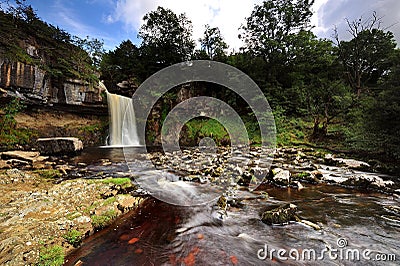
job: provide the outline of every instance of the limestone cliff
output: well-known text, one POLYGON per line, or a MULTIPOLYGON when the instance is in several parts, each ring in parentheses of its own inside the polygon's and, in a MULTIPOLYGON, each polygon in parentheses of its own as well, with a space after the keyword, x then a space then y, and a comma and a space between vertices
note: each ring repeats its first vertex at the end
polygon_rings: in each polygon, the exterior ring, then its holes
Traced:
POLYGON ((16 95, 28 101, 38 104, 56 104, 79 105, 103 105, 103 99, 101 95, 103 92, 100 86, 92 85, 85 81, 77 79, 67 79, 61 82, 53 79, 42 69, 37 65, 33 65, 11 60, 3 57, 0 55, 0 87, 8 91, 9 95, 16 95))
POLYGON ((43 105, 84 106, 100 106, 105 104, 101 96, 103 92, 98 83, 99 75, 91 54, 84 49, 83 43, 90 44, 90 42, 72 36, 68 33, 41 20, 34 14, 29 13, 29 9, 23 8, 19 11, 26 15, 21 17, 18 13, 2 10, 0 6, 0 88, 10 96, 16 96, 23 99, 28 103, 43 105))

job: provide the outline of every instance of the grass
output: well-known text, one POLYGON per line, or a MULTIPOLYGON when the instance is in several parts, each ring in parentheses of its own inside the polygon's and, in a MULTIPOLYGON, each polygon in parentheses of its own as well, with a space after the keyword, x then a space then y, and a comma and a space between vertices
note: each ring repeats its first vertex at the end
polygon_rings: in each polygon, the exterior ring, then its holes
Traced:
POLYGON ((104 213, 100 215, 91 215, 92 225, 95 230, 100 230, 111 224, 112 221, 117 215, 115 211, 116 210, 109 210, 104 213))
MULTIPOLYGON (((240 127, 230 121, 226 121, 222 124, 213 119, 193 119, 185 124, 187 129, 187 137, 195 143, 196 145, 198 140, 204 137, 209 137, 213 138, 217 145, 225 144, 231 140, 226 128, 230 127, 232 129, 232 133, 241 135, 240 127)), ((307 141, 307 137, 312 127, 312 122, 306 120, 301 118, 293 118, 285 116, 282 114, 275 114, 276 132, 277 130, 276 139, 276 143, 280 146, 289 146, 295 142, 302 142, 307 141)), ((251 144, 256 146, 262 143, 259 125, 255 117, 249 115, 241 118, 245 126, 251 144)))
POLYGON ((64 251, 62 247, 57 245, 56 245, 48 247, 44 247, 40 249, 38 266, 58 266, 63 265, 64 261, 64 251))
POLYGON ((300 178, 305 178, 310 176, 310 173, 306 172, 300 172, 302 173, 298 173, 293 176, 294 178, 298 178, 302 179, 300 178))
POLYGON ((104 201, 102 204, 104 206, 109 205, 113 203, 117 200, 116 197, 110 197, 105 200, 104 201))
POLYGON ((126 187, 131 185, 131 179, 127 178, 106 178, 108 179, 104 179, 100 181, 105 184, 110 184, 119 185, 123 187, 126 187))
POLYGON ((33 172, 37 174, 41 177, 47 179, 59 178, 63 176, 62 175, 60 171, 55 169, 39 169, 41 170, 36 170, 33 172))
POLYGON ((75 247, 78 247, 81 243, 83 238, 82 233, 74 229, 73 230, 69 230, 63 237, 67 242, 75 247))
POLYGON ((100 201, 96 201, 94 202, 89 206, 82 211, 86 214, 89 214, 98 207, 100 206, 100 201))
POLYGON ((190 139, 197 140, 198 138, 207 137, 212 137, 217 143, 222 141, 223 139, 228 138, 229 140, 229 136, 223 125, 217 121, 213 119, 193 119, 186 123, 186 124, 188 131, 188 136, 190 139))
POLYGON ((77 212, 74 212, 67 214, 66 217, 68 220, 74 220, 74 219, 79 217, 82 216, 81 213, 77 212))

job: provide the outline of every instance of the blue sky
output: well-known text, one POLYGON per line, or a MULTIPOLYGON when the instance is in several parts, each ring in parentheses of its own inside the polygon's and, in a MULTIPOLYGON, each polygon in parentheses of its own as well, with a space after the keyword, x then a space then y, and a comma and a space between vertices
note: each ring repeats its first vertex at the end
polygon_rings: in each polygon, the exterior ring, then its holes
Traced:
MULTIPOLYGON (((128 39, 137 44, 141 42, 137 38, 137 32, 142 22, 142 17, 148 12, 160 6, 171 8, 176 14, 185 13, 193 24, 193 36, 195 40, 200 38, 204 30, 204 25, 218 26, 227 42, 232 48, 237 50, 241 45, 241 41, 237 38, 239 26, 245 22, 245 18, 249 16, 255 4, 259 4, 263 0, 125 0, 27 0, 27 3, 32 5, 37 12, 38 16, 47 22, 63 29, 72 34, 83 38, 89 36, 103 40, 107 50, 113 49, 123 41, 128 39)), ((361 17, 368 18, 375 10, 383 21, 383 27, 395 33, 397 42, 400 43, 400 1, 396 0, 316 0, 313 9, 315 13, 312 19, 313 30, 319 37, 330 38, 332 34, 332 29, 336 25, 342 38, 347 38, 345 17, 351 20, 361 17)))
POLYGON ((83 38, 87 36, 97 38, 104 41, 106 50, 113 49, 120 44, 123 40, 130 39, 135 43, 139 43, 137 36, 137 29, 122 21, 108 21, 108 18, 114 14, 115 8, 114 1, 100 0, 84 0, 80 1, 76 0, 67 1, 55 0, 33 0, 29 2, 37 12, 39 17, 45 21, 61 28, 72 34, 83 38))

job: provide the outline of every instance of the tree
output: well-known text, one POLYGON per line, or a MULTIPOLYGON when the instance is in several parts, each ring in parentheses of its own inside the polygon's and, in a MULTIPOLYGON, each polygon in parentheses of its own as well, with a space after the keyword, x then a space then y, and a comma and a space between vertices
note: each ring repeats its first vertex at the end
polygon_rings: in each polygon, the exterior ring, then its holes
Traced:
POLYGON ((101 58, 104 53, 104 47, 103 49, 104 42, 99 40, 95 38, 91 38, 88 36, 84 39, 74 36, 73 39, 73 43, 77 46, 83 50, 87 52, 87 53, 90 57, 94 66, 99 67, 101 60, 101 58))
POLYGON ((133 44, 130 40, 126 40, 121 43, 114 51, 110 51, 103 56, 102 61, 100 65, 100 70, 102 74, 101 79, 105 80, 106 85, 110 90, 115 89, 116 84, 123 81, 131 81, 133 82, 141 76, 141 69, 140 52, 138 47, 133 44))
POLYGON ((393 33, 379 29, 381 22, 374 12, 373 17, 366 20, 360 19, 352 21, 346 20, 348 25, 348 32, 354 37, 349 41, 341 41, 336 28, 334 35, 336 40, 341 61, 346 70, 346 77, 348 82, 358 97, 360 96, 361 92, 369 86, 375 86, 382 75, 390 69, 390 58, 393 53, 396 46, 393 33))
POLYGON ((226 57, 225 51, 228 47, 223 38, 218 27, 212 27, 211 29, 210 25, 206 25, 203 38, 199 39, 201 46, 201 50, 205 52, 211 60, 218 60, 220 61, 225 59, 226 57))
POLYGON ((190 59, 194 48, 194 42, 192 39, 192 25, 190 20, 183 14, 177 15, 170 10, 159 6, 156 11, 152 11, 146 14, 143 19, 144 23, 140 28, 138 36, 142 39, 141 50, 145 60, 146 60, 149 67, 149 76, 158 70, 170 65, 190 59))
POLYGON ((290 102, 297 108, 304 108, 304 112, 313 119, 313 131, 311 135, 312 139, 324 138, 327 133, 329 124, 336 118, 346 113, 352 105, 352 101, 350 89, 343 81, 341 77, 342 69, 338 61, 336 49, 331 41, 324 39, 318 39, 311 31, 300 31, 295 39, 290 44, 291 48, 290 56, 293 61, 294 67, 293 71, 290 76, 293 81, 293 92, 299 94, 299 100, 294 95, 290 102))
POLYGON ((241 27, 243 32, 239 37, 244 40, 245 44, 244 50, 250 51, 257 56, 261 56, 267 65, 267 69, 270 79, 277 72, 279 67, 288 63, 288 44, 290 40, 294 38, 299 31, 310 28, 309 24, 312 14, 311 10, 314 0, 297 1, 287 0, 266 0, 260 5, 256 5, 250 16, 246 20, 246 25, 241 27))
POLYGON ((355 128, 359 130, 357 141, 362 148, 371 149, 372 146, 374 151, 381 150, 394 159, 400 160, 400 121, 398 117, 400 112, 400 50, 396 49, 394 54, 391 59, 393 65, 379 83, 380 90, 377 90, 364 97, 358 115, 359 128, 355 128))

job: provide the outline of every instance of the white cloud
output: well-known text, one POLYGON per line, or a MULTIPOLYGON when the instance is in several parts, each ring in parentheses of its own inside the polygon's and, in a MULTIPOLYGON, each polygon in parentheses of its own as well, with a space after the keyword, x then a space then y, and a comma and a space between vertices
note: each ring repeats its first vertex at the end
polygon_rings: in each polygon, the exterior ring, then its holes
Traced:
MULTIPOLYGON (((144 15, 160 6, 170 9, 177 14, 186 13, 187 17, 193 22, 193 37, 196 41, 203 36, 204 24, 209 24, 214 27, 219 27, 223 36, 228 44, 233 48, 237 50, 243 43, 237 38, 240 26, 245 23, 245 18, 249 16, 255 5, 262 3, 262 0, 204 0, 200 1, 180 0, 118 0, 114 5, 114 12, 105 19, 110 23, 118 21, 124 23, 126 27, 126 31, 136 33, 142 23, 142 19, 144 15)), ((400 1, 396 0, 316 0, 313 8, 314 14, 310 23, 315 26, 313 30, 318 37, 331 38, 335 24, 341 30, 345 33, 345 18, 354 19, 362 15, 370 15, 375 9, 379 15, 384 16, 384 21, 389 25, 400 22, 400 14, 398 11, 400 7, 400 1)), ((395 27, 389 28, 397 35, 400 30, 398 25, 393 26, 395 27)))
POLYGON ((227 43, 233 48, 237 49, 241 46, 241 42, 238 38, 239 30, 240 25, 245 22, 245 18, 249 16, 254 7, 254 4, 263 2, 260 0, 205 0, 201 1, 167 0, 118 0, 115 8, 115 12, 107 19, 109 22, 122 21, 129 27, 129 30, 138 30, 141 24, 144 15, 160 6, 170 9, 177 14, 186 13, 187 17, 192 21, 193 27, 193 37, 196 41, 203 36, 204 28, 204 24, 209 24, 214 27, 219 27, 227 43))
POLYGON ((326 33, 331 28, 326 28, 323 21, 324 11, 323 9, 324 5, 330 0, 316 0, 313 5, 312 9, 314 13, 311 19, 311 24, 314 28, 313 30, 315 34, 319 35, 321 33, 326 33))
POLYGON ((71 33, 75 35, 78 35, 82 37, 89 35, 94 31, 94 29, 82 22, 75 16, 74 17, 74 13, 73 9, 69 8, 68 8, 64 5, 62 1, 55 1, 53 7, 56 12, 57 13, 53 14, 56 22, 63 28, 68 28, 71 33))
POLYGON ((339 33, 340 39, 348 39, 351 37, 347 32, 347 25, 345 19, 349 19, 351 21, 358 19, 361 17, 365 20, 371 17, 374 11, 376 11, 378 17, 382 17, 382 23, 381 28, 389 30, 393 32, 398 43, 400 42, 400 11, 400 1, 396 0, 317 0, 315 5, 319 4, 315 21, 317 21, 317 26, 314 32, 321 37, 331 37, 334 27, 337 26, 339 33))

